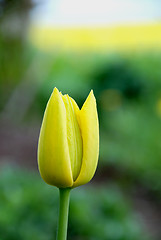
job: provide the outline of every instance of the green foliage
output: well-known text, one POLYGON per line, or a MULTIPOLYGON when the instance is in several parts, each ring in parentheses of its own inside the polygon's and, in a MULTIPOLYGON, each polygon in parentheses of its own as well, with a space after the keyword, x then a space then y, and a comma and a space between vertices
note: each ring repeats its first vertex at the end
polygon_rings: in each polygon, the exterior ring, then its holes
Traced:
MULTIPOLYGON (((58 191, 53 187, 46 185, 36 173, 31 173, 14 168, 4 167, 0 172, 0 236, 2 240, 27 240, 31 239, 40 240, 55 239, 57 222, 58 210, 58 191)), ((121 192, 120 189, 113 185, 106 187, 90 187, 90 186, 74 189, 71 193, 71 198, 69 224, 68 239, 97 240, 144 240, 149 239, 141 228, 139 220, 132 212, 130 205, 121 192)))
MULTIPOLYGON (((127 95, 124 95, 123 89, 125 89, 124 84, 125 75, 122 77, 117 77, 117 83, 120 81, 120 85, 117 85, 116 89, 120 95, 120 102, 118 106, 111 111, 110 109, 105 109, 106 105, 102 104, 100 105, 101 111, 102 126, 101 131, 102 138, 101 151, 102 157, 104 164, 117 166, 118 170, 120 167, 126 169, 129 176, 132 175, 137 180, 150 189, 155 190, 157 194, 160 192, 161 186, 161 166, 160 162, 161 156, 160 146, 161 116, 161 107, 160 103, 161 99, 161 71, 158 65, 161 64, 161 58, 159 54, 143 53, 145 54, 135 54, 132 58, 128 57, 126 60, 127 66, 127 72, 134 72, 132 75, 131 80, 137 75, 135 82, 137 84, 137 88, 129 78, 129 84, 134 90, 138 89, 136 96, 132 99, 127 99, 127 95)), ((112 82, 112 78, 110 78, 106 81, 112 82)), ((110 103, 113 104, 114 100, 113 98, 110 103)))

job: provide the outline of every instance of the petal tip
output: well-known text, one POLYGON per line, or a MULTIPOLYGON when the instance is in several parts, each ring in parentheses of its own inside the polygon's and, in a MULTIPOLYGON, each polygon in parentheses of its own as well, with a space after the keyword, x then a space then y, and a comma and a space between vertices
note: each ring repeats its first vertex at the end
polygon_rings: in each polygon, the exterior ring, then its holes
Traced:
POLYGON ((94 97, 95 98, 93 89, 92 88, 89 94, 89 96, 94 97))
POLYGON ((89 94, 86 99, 86 100, 83 105, 81 109, 82 110, 85 108, 87 108, 85 107, 93 102, 94 103, 96 103, 96 100, 92 89, 89 94))
POLYGON ((55 86, 52 93, 52 95, 54 98, 56 97, 60 98, 58 97, 62 97, 62 94, 55 86))
POLYGON ((91 90, 86 100, 88 99, 89 100, 87 101, 92 100, 96 101, 93 90, 91 90))
POLYGON ((54 86, 53 92, 55 93, 59 93, 59 90, 55 87, 54 86))

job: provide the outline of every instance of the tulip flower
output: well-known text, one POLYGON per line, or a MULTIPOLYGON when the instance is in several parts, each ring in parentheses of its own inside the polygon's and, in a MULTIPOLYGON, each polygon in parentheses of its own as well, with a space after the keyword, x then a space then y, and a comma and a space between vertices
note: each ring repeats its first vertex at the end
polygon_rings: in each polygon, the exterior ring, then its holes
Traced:
POLYGON ((50 98, 46 108, 40 133, 38 149, 38 162, 40 174, 46 183, 62 188, 72 188, 89 182, 93 176, 95 172, 98 160, 99 142, 99 138, 98 121, 95 97, 91 91, 84 104, 81 110, 73 99, 67 95, 63 95, 55 88, 50 98))
MULTIPOLYGON (((92 178, 95 172, 97 166, 99 149, 99 129, 96 102, 92 89, 81 109, 78 106, 72 98, 59 92, 55 87, 48 102, 44 115, 39 137, 38 150, 38 165, 41 176, 45 182, 61 189, 60 198, 66 198, 69 203, 69 198, 64 193, 63 189, 70 189, 88 183, 92 178)), ((58 239, 66 239, 65 234, 64 237, 58 237, 58 239)), ((60 205, 64 200, 60 200, 60 205)))

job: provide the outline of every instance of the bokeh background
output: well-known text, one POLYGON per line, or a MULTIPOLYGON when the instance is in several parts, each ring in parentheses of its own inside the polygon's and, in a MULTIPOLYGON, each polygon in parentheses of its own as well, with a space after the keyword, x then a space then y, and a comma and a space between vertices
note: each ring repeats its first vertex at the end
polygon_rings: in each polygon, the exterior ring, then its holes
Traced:
POLYGON ((81 107, 90 90, 93 89, 97 100, 100 124, 100 153, 98 169, 93 180, 88 184, 72 191, 70 209, 68 239, 81 240, 161 240, 161 234, 161 102, 161 0, 102 0, 98 1, 84 0, 80 1, 68 0, 0 0, 0 240, 42 240, 55 239, 58 210, 58 190, 45 184, 39 176, 36 157, 38 137, 44 110, 49 97, 55 85, 63 93, 67 93, 73 97, 81 107))

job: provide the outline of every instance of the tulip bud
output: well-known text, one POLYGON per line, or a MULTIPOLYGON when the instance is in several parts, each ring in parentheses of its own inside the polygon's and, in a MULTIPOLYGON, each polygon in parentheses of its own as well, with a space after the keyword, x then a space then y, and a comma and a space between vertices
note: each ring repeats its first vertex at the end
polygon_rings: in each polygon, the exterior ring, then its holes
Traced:
POLYGON ((55 87, 48 102, 44 115, 39 137, 38 150, 38 165, 41 176, 46 183, 62 188, 75 187, 85 184, 90 181, 94 174, 97 166, 99 149, 99 132, 97 111, 95 98, 92 90, 84 103, 84 104, 81 110, 73 99, 67 95, 63 95, 55 87))

